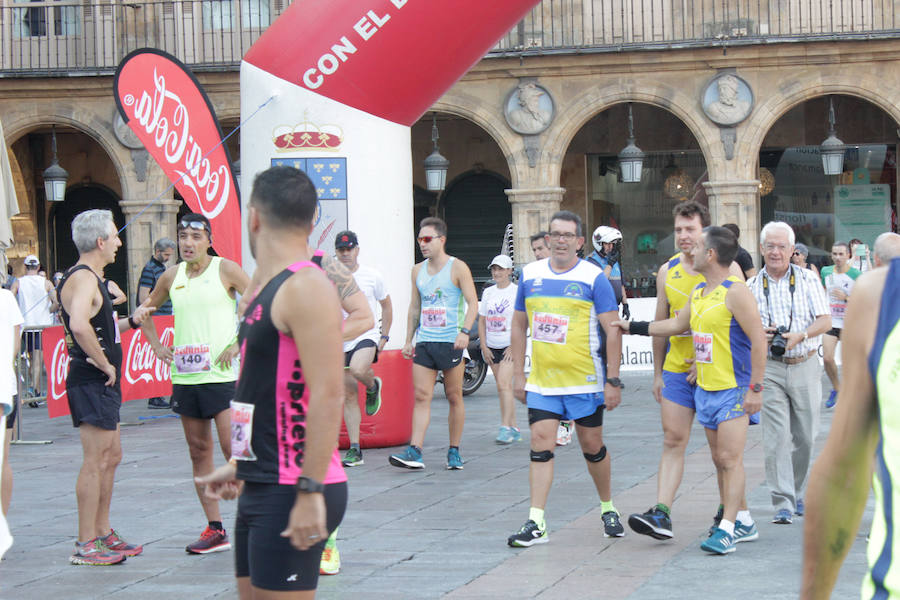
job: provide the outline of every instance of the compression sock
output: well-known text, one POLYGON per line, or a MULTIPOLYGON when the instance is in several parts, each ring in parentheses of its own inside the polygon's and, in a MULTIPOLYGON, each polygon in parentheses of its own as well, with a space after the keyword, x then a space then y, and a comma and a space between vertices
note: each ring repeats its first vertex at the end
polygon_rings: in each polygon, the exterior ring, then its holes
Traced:
POLYGON ((656 508, 666 514, 667 516, 671 517, 670 508, 666 505, 662 503, 657 503, 656 508))

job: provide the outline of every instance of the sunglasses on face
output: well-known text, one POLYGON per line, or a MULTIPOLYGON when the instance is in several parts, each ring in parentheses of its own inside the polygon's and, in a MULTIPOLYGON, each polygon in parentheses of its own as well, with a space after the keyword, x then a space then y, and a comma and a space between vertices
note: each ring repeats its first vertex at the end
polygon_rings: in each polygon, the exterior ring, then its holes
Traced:
POLYGON ((427 244, 441 236, 421 236, 417 238, 418 242, 421 243, 427 244))
POLYGON ((192 221, 182 220, 179 224, 179 229, 186 229, 188 228, 197 230, 208 231, 206 223, 199 221, 192 221))

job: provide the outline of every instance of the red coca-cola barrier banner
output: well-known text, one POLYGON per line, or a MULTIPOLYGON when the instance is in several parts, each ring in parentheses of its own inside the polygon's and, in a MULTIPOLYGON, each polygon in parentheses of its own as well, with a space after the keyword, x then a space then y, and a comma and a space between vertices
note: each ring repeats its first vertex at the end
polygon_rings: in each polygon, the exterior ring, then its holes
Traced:
MULTIPOLYGON (((155 356, 141 329, 123 332, 121 342, 123 357, 120 378, 120 383, 123 401, 171 395, 172 389, 170 367, 155 356)), ((70 414, 66 392, 66 379, 68 368, 68 354, 63 327, 58 326, 44 329, 42 335, 43 354, 48 384, 47 398, 48 416, 54 418, 70 414)), ((174 317, 170 316, 153 317, 162 343, 167 346, 171 346, 174 340, 174 317)))
POLYGON ((114 79, 114 93, 119 112, 172 182, 193 211, 205 215, 211 222, 213 247, 219 255, 241 264, 241 233, 239 189, 232 170, 231 160, 225 143, 217 147, 223 136, 210 101, 193 74, 175 57, 156 49, 139 49, 126 56, 119 65, 114 79))

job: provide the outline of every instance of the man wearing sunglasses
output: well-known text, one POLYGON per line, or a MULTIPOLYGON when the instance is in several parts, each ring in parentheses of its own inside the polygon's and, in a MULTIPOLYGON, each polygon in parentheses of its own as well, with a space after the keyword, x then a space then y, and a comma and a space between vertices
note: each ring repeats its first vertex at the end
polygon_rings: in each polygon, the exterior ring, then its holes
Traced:
POLYGON ((463 469, 463 462, 458 451, 466 415, 462 397, 462 385, 465 366, 462 355, 469 342, 477 318, 478 300, 470 270, 464 262, 445 253, 447 229, 444 221, 434 216, 421 220, 418 241, 419 248, 425 260, 412 268, 412 287, 406 341, 402 351, 403 357, 413 359, 413 379, 415 394, 410 445, 403 453, 390 456, 389 461, 394 466, 411 469, 421 469, 425 466, 422 460, 422 447, 426 430, 430 420, 430 407, 438 370, 443 373, 444 387, 450 408, 448 418, 450 446, 447 455, 447 468, 453 470, 463 469), (418 341, 413 348, 414 335, 418 341))
MULTIPOLYGON (((239 350, 237 342, 236 295, 243 295, 248 285, 248 277, 236 262, 208 254, 211 244, 211 227, 205 215, 193 213, 184 216, 177 224, 178 246, 183 262, 167 269, 159 278, 150 295, 150 305, 160 306, 171 299, 175 319, 174 344, 172 348, 162 346, 153 319, 144 320, 142 329, 155 354, 172 366, 173 392, 171 398, 172 410, 180 415, 195 476, 211 473, 214 466, 214 444, 209 421, 214 422, 221 450, 227 460, 231 455, 231 424, 230 403, 234 397, 238 371, 235 359, 239 350)), ((209 524, 198 539, 186 547, 187 553, 200 554, 228 550, 231 546, 223 526, 218 501, 204 495, 201 486, 196 486, 197 494, 209 524)))

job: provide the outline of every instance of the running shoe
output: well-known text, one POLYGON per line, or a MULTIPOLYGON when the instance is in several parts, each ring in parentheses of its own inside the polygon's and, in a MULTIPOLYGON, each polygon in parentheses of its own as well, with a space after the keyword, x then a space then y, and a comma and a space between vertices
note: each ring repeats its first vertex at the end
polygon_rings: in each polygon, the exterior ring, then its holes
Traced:
POLYGON ((208 526, 203 532, 199 539, 186 547, 186 552, 193 554, 205 554, 229 550, 231 546, 225 531, 214 529, 208 526))
POLYGON ((342 465, 346 467, 350 467, 363 465, 364 462, 360 448, 350 447, 346 452, 342 460, 342 465))
POLYGON ((836 405, 837 399, 837 391, 833 389, 830 393, 829 398, 826 400, 825 405, 826 408, 832 408, 836 405))
POLYGON ((777 511, 772 520, 772 523, 781 524, 792 524, 792 514, 790 510, 786 509, 781 509, 777 511))
POLYGON ((571 442, 572 438, 572 433, 570 427, 570 423, 567 421, 561 421, 559 424, 556 445, 559 446, 563 446, 567 445, 571 442))
POLYGON ((320 575, 335 575, 339 573, 341 564, 339 552, 337 546, 329 547, 326 546, 323 551, 320 563, 320 575))
POLYGON ((803 516, 805 512, 805 507, 804 502, 802 498, 798 498, 796 505, 795 514, 799 516, 803 516))
POLYGON ((713 525, 709 528, 708 533, 708 537, 713 535, 718 528, 721 521, 723 517, 723 509, 721 505, 714 516, 713 525))
POLYGON ((141 554, 143 549, 142 545, 138 545, 130 544, 123 540, 113 528, 108 535, 99 539, 104 546, 111 551, 118 552, 128 557, 136 556, 141 554))
POLYGON ((619 514, 615 511, 608 511, 602 514, 602 518, 604 525, 604 537, 624 537, 625 531, 621 523, 619 514))
POLYGON ((729 534, 721 528, 716 528, 716 530, 711 536, 701 543, 701 549, 707 552, 722 555, 734 552, 736 548, 733 536, 729 534))
POLYGON ((148 400, 148 409, 155 409, 159 410, 164 409, 170 409, 172 406, 161 397, 155 397, 148 400))
POLYGON ((389 460, 390 464, 397 467, 412 469, 423 469, 425 466, 422 460, 422 453, 411 445, 401 454, 390 455, 389 460))
POLYGON ((382 379, 379 377, 374 377, 375 386, 375 390, 366 390, 366 397, 365 408, 367 416, 374 416, 379 412, 382 401, 381 395, 382 385, 382 379))
POLYGON ((628 521, 630 528, 637 533, 649 536, 659 540, 671 539, 673 537, 671 517, 656 506, 654 506, 644 513, 630 515, 628 521))
POLYGON ((447 470, 463 470, 463 461, 460 456, 458 448, 449 448, 447 455, 447 470))
POLYGON ((748 525, 743 524, 740 520, 735 522, 733 540, 735 544, 737 543, 757 540, 759 536, 758 530, 755 523, 748 525))
MULTIPOLYGON (((516 439, 517 429, 510 427, 500 426, 498 434, 495 440, 496 443, 505 445, 513 443, 516 439)), ((521 437, 519 434, 519 440, 521 437)))
POLYGON ((75 552, 70 558, 70 563, 74 565, 103 566, 115 565, 126 561, 126 556, 119 552, 108 550, 103 544, 100 538, 95 538, 83 544, 75 542, 75 552))
POLYGON ((529 547, 536 544, 548 543, 549 537, 546 528, 542 529, 532 520, 527 520, 518 532, 508 537, 508 545, 512 547, 529 547))

